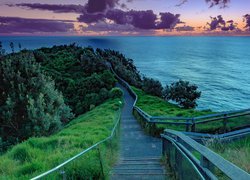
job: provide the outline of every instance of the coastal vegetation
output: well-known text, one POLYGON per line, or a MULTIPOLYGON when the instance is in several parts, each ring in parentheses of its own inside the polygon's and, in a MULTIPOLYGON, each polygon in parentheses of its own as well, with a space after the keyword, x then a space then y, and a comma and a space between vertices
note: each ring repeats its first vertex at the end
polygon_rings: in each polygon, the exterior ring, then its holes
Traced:
POLYGON ((250 173, 250 163, 249 165, 250 159, 250 136, 245 137, 245 138, 231 142, 224 143, 218 140, 212 139, 206 141, 205 145, 214 151, 219 154, 226 159, 231 162, 238 166, 247 172, 250 173))
MULTIPOLYGON (((30 138, 26 141, 15 146, 3 155, 0 158, 0 179, 29 179, 46 171, 54 167, 79 153, 85 149, 102 140, 109 136, 110 136, 112 128, 119 117, 119 109, 121 106, 121 98, 116 98, 107 101, 101 105, 97 106, 92 110, 74 119, 61 130, 55 134, 48 137, 36 137, 30 138)), ((100 162, 100 157, 101 159, 104 170, 104 176, 106 176, 111 166, 115 161, 117 149, 117 133, 115 138, 111 141, 100 146, 101 158, 97 148, 87 153, 87 154, 73 162, 68 164, 64 169, 66 176, 75 179, 81 179, 87 177, 91 179, 99 179, 103 178, 102 169, 100 162)), ((60 172, 58 171, 49 176, 49 179, 59 178, 60 172)))
MULTIPOLYGON (((138 95, 138 100, 136 105, 151 116, 156 116, 179 117, 191 117, 189 118, 195 117, 217 113, 210 110, 206 110, 186 109, 177 105, 167 102, 163 99, 146 93, 140 89, 133 87, 134 92, 138 95)), ((228 119, 226 129, 225 128, 223 122, 223 117, 221 120, 210 122, 203 124, 196 124, 196 132, 206 133, 210 133, 214 134, 227 132, 239 129, 243 127, 249 126, 250 122, 249 114, 244 116, 236 117, 228 119)), ((153 135, 158 136, 167 128, 176 130, 181 131, 186 131, 186 124, 181 125, 171 124, 160 124, 150 125, 145 122, 135 110, 134 114, 139 121, 145 129, 148 132, 153 135)), ((181 122, 185 123, 187 120, 168 120, 168 122, 181 122)))

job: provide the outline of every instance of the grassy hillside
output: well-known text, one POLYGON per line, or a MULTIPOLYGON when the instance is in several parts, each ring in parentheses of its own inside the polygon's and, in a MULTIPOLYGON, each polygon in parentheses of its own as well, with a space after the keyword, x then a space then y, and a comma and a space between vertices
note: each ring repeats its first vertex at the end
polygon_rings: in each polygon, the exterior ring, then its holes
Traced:
POLYGON ((181 108, 178 106, 165 101, 161 98, 147 94, 143 91, 134 87, 133 88, 133 89, 138 96, 138 101, 136 105, 149 114, 149 115, 154 116, 159 116, 186 117, 191 117, 204 115, 213 113, 209 110, 205 111, 200 111, 192 109, 185 109, 181 108))
MULTIPOLYGON (((158 116, 181 117, 195 117, 209 114, 213 114, 216 113, 209 110, 205 110, 201 111, 193 109, 185 109, 181 108, 178 106, 170 103, 158 97, 147 94, 143 91, 134 87, 133 88, 133 89, 138 96, 138 101, 136 105, 149 114, 149 115, 154 116, 158 116)), ((181 131, 185 131, 187 126, 183 125, 162 125, 150 126, 142 122, 142 121, 138 114, 135 111, 135 114, 137 118, 146 129, 146 131, 147 131, 152 134, 158 136, 161 132, 162 134, 163 130, 167 128, 181 131)), ((223 125, 223 120, 219 120, 221 121, 209 122, 210 123, 196 125, 196 131, 198 132, 213 133, 220 133, 224 132, 223 125)), ((227 131, 231 131, 250 124, 250 120, 249 116, 243 116, 241 117, 233 118, 228 120, 227 129, 227 131)), ((180 120, 178 121, 180 122, 184 122, 186 121, 180 120)), ((176 122, 178 120, 172 120, 176 122)))
POLYGON ((210 140, 206 145, 214 151, 241 168, 250 173, 250 136, 240 140, 235 141, 231 143, 225 144, 214 140, 210 140))
MULTIPOLYGON (((110 135, 112 129, 118 117, 119 112, 119 108, 121 105, 121 99, 115 99, 113 100, 109 100, 103 104, 95 108, 91 111, 73 120, 61 131, 49 137, 31 138, 24 142, 17 145, 0 157, 0 179, 28 179, 48 170, 56 166, 90 146, 110 135)), ((74 178, 74 179, 86 177, 89 179, 98 179, 102 176, 98 150, 95 150, 88 153, 73 163, 70 163, 65 170, 68 177, 74 178)), ((104 166, 104 171, 107 172, 110 164, 114 161, 115 156, 114 154, 115 144, 108 144, 110 143, 101 146, 101 156, 104 166)), ((55 176, 59 174, 52 174, 55 176)), ((56 177, 49 177, 54 178, 56 177)))

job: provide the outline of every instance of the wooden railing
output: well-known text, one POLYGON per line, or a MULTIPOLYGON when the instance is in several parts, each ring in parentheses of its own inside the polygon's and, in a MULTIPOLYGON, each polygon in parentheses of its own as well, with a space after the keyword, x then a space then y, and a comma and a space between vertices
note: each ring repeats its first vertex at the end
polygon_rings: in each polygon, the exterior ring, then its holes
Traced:
POLYGON ((177 179, 222 179, 226 178, 235 179, 246 180, 250 179, 250 175, 246 172, 233 164, 199 143, 187 136, 181 132, 176 131, 167 129, 162 135, 163 145, 163 155, 167 157, 167 160, 174 174, 177 179))
MULTIPOLYGON (((228 123, 228 119, 239 117, 243 116, 250 115, 250 110, 250 109, 239 110, 235 111, 229 111, 212 114, 194 117, 179 117, 159 116, 152 116, 147 113, 137 106, 136 105, 138 98, 137 94, 135 93, 129 84, 118 75, 117 74, 114 70, 110 64, 110 66, 111 70, 118 80, 120 84, 121 84, 127 89, 130 94, 134 99, 133 109, 148 123, 155 124, 165 124, 185 126, 186 132, 190 131, 195 132, 196 130, 196 125, 205 124, 217 121, 223 121, 223 124, 224 132, 226 132, 227 125, 228 123)), ((250 116, 249 117, 249 123, 250 121, 250 116)), ((250 126, 250 122, 248 125, 250 126)))

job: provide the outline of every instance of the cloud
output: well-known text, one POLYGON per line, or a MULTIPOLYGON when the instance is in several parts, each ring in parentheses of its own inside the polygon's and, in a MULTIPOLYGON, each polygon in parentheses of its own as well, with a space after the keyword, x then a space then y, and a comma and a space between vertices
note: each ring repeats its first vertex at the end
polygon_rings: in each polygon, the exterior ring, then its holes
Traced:
POLYGON ((233 20, 230 20, 226 22, 221 15, 216 16, 218 17, 211 17, 211 22, 206 24, 209 25, 209 29, 207 30, 213 31, 219 29, 223 31, 232 31, 236 29, 237 25, 233 20))
POLYGON ((231 0, 204 0, 211 5, 209 6, 211 7, 216 6, 220 6, 221 8, 225 8, 230 1, 231 0))
MULTIPOLYGON (((179 18, 181 16, 178 14, 173 14, 169 12, 163 12, 159 14, 155 14, 152 10, 141 10, 143 11, 135 10, 128 10, 125 4, 120 2, 120 0, 88 0, 85 5, 72 5, 74 4, 67 5, 57 4, 59 5, 53 4, 45 4, 35 3, 31 4, 27 3, 22 3, 8 6, 13 6, 26 7, 30 9, 48 10, 57 13, 77 13, 81 15, 76 19, 80 22, 83 22, 89 25, 94 26, 92 25, 109 20, 113 22, 118 25, 128 25, 143 30, 169 29, 173 29, 177 24, 182 23, 179 18), (120 7, 123 9, 118 9, 115 7, 120 7)), ((134 0, 128 0, 125 2, 129 3, 134 0)), ((110 25, 106 27, 110 30, 110 25)))
POLYGON ((78 19, 80 22, 91 23, 103 21, 107 19, 110 20, 119 25, 132 25, 136 28, 143 29, 172 29, 179 23, 181 23, 180 18, 179 20, 180 15, 178 14, 173 14, 168 12, 159 14, 160 18, 161 19, 158 19, 156 14, 151 10, 141 11, 129 10, 131 11, 125 11, 118 9, 112 9, 114 10, 110 10, 105 14, 91 14, 85 13, 81 15, 78 19))
POLYGON ((171 13, 167 12, 165 13, 160 13, 160 22, 157 26, 158 29, 173 29, 177 24, 182 23, 179 18, 180 16, 180 14, 177 14, 175 15, 171 13))
POLYGON ((74 26, 72 22, 72 21, 55 20, 39 19, 20 18, 18 17, 4 17, 0 16, 0 33, 6 33, 10 34, 17 33, 44 33, 59 32, 64 33, 69 32, 74 30, 74 26))
POLYGON ((6 5, 11 7, 15 6, 20 7, 25 7, 29 9, 31 9, 46 10, 51 11, 55 13, 81 13, 85 10, 85 6, 80 5, 68 4, 70 5, 54 4, 49 4, 31 3, 21 3, 19 4, 8 4, 6 5))
POLYGON ((119 5, 119 0, 88 0, 87 5, 86 3, 86 7, 87 13, 96 13, 105 12, 110 9, 112 9, 116 6, 119 5))
POLYGON ((125 25, 111 23, 103 22, 99 22, 95 24, 91 24, 87 27, 83 27, 83 29, 81 30, 88 31, 93 31, 97 32, 102 31, 109 31, 118 32, 131 31, 135 31, 135 30, 134 26, 127 24, 123 24, 125 25))
POLYGON ((178 31, 193 31, 196 29, 194 27, 190 26, 182 26, 174 28, 178 31))
POLYGON ((243 16, 244 18, 244 22, 246 22, 246 24, 245 28, 250 31, 250 15, 248 14, 247 14, 243 16))

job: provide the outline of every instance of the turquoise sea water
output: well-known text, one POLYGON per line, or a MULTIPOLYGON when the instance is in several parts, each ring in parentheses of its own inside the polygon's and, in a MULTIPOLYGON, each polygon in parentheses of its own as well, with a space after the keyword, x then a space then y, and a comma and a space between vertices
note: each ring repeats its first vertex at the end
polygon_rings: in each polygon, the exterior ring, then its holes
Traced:
POLYGON ((9 43, 14 42, 17 50, 18 43, 22 43, 22 48, 33 49, 45 46, 50 46, 64 44, 76 43, 81 46, 92 46, 96 48, 108 48, 121 51, 128 57, 133 59, 140 72, 146 75, 160 80, 163 84, 170 83, 179 79, 188 80, 198 85, 202 92, 202 96, 198 103, 198 109, 211 109, 215 111, 223 111, 250 108, 250 37, 28 37, 24 37, 0 37, 0 41, 2 41, 5 48, 9 51, 9 43))

